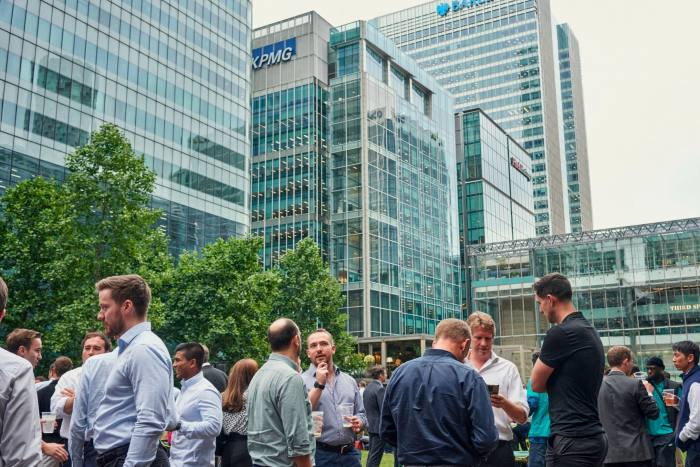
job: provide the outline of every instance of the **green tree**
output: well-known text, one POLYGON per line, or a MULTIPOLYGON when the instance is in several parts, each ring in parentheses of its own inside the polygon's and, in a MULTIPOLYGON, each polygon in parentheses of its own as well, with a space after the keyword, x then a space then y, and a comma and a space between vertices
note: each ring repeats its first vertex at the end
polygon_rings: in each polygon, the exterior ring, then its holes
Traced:
POLYGON ((204 247, 200 252, 186 252, 182 254, 169 282, 164 297, 167 308, 166 323, 162 331, 170 346, 182 342, 195 341, 207 344, 212 352, 212 360, 225 362, 229 365, 242 358, 252 358, 263 362, 269 350, 266 340, 266 332, 271 320, 271 310, 278 296, 279 277, 274 271, 264 271, 259 261, 258 252, 262 246, 262 239, 258 237, 250 237, 241 239, 231 238, 225 240, 221 239, 204 247))
POLYGON ((280 295, 275 307, 275 317, 284 316, 294 320, 299 326, 304 337, 319 327, 327 329, 334 337, 337 349, 335 360, 338 365, 343 367, 344 363, 350 363, 355 350, 355 340, 346 332, 346 315, 341 312, 343 301, 340 284, 330 273, 328 266, 323 262, 319 248, 312 239, 307 238, 297 243, 296 248, 283 255, 276 270, 280 276, 280 295))
POLYGON ((158 298, 158 291, 172 267, 172 260, 167 251, 167 240, 162 230, 154 228, 160 212, 148 207, 149 197, 155 185, 155 175, 133 151, 128 142, 116 126, 107 123, 92 135, 89 143, 66 157, 67 177, 63 184, 37 177, 23 182, 7 190, 0 203, 0 271, 10 287, 10 312, 5 330, 20 327, 33 328, 43 333, 48 355, 62 353, 77 358, 80 354, 79 344, 85 331, 102 328, 96 317, 98 311, 94 283, 105 276, 138 272, 149 281, 154 291, 154 301, 151 308, 151 320, 157 324, 162 321, 163 307, 158 298))

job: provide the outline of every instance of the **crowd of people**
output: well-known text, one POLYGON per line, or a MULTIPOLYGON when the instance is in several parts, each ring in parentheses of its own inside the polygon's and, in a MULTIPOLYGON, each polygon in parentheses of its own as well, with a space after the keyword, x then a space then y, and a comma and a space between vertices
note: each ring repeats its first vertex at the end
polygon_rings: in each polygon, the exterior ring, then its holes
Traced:
MULTIPOLYGON (((609 466, 676 467, 677 447, 686 453, 685 467, 700 467, 700 348, 690 340, 673 344, 673 363, 683 376, 682 385, 671 380, 660 357, 648 358, 645 373, 636 368, 630 348, 614 345, 606 354, 597 332, 572 303, 572 288, 566 277, 553 272, 534 283, 534 293, 541 312, 551 324, 539 352, 533 355, 533 369, 526 387, 515 364, 493 352, 497 326, 490 315, 474 311, 467 320, 445 319, 438 324, 432 346, 420 357, 398 366, 388 379, 386 369, 378 365, 369 370, 370 382, 363 387, 334 363, 336 349, 333 334, 321 328, 304 337, 292 320, 283 317, 270 324, 267 336, 271 353, 262 367, 253 359, 241 359, 226 373, 209 364, 209 349, 197 341, 178 344, 172 357, 162 340, 153 332, 147 315, 151 296, 148 284, 139 275, 110 276, 95 284, 104 332, 87 332, 82 341, 82 365, 77 367, 68 357, 58 357, 52 364, 48 380, 41 380, 33 374, 42 357, 41 333, 19 328, 7 334, 5 350, 0 348, 0 467, 44 466, 59 467, 213 466, 260 467, 360 467, 359 434, 368 435, 367 467, 378 467, 385 451, 394 451, 394 464, 409 467, 515 467, 514 449, 529 438, 529 467, 609 466), (311 364, 304 370, 300 356, 304 348, 311 364)), ((5 315, 10 291, 0 277, 0 321, 5 315)))

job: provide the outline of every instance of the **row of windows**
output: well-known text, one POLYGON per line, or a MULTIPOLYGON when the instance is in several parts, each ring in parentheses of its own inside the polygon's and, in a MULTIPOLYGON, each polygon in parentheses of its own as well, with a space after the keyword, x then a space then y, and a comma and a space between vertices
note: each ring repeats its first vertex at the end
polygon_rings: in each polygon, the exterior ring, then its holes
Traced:
MULTIPOLYGON (((78 57, 84 58, 86 62, 96 65, 103 70, 111 73, 125 82, 129 82, 185 109, 193 112, 216 123, 222 127, 230 129, 244 136, 246 135, 245 111, 243 107, 239 108, 238 115, 232 114, 213 104, 216 100, 213 94, 205 100, 184 89, 169 82, 162 77, 150 72, 134 63, 72 33, 27 12, 27 17, 32 16, 39 21, 38 38, 43 41, 78 57)), ((12 36, 7 38, 7 43, 20 39, 12 36)), ((0 22, 5 19, 0 15, 0 22)), ((15 5, 15 10, 20 9, 15 5)))
MULTIPOLYGON (((131 21, 122 20, 102 9, 83 0, 68 0, 68 6, 73 6, 74 10, 84 14, 89 19, 110 29, 114 35, 121 35, 124 42, 134 48, 138 43, 142 50, 150 50, 153 55, 169 61, 179 70, 186 70, 220 88, 226 93, 244 98, 244 89, 191 57, 204 58, 201 54, 191 46, 196 43, 193 29, 189 28, 186 35, 189 42, 180 42, 172 47, 145 31, 138 29, 131 21), (187 54, 183 49, 190 49, 187 54)), ((241 53, 234 61, 234 71, 241 77, 245 77, 248 70, 246 56, 241 53)), ((248 42, 245 34, 241 32, 241 37, 229 36, 242 50, 248 42)), ((85 25, 78 21, 75 25, 84 29, 85 25)), ((173 35, 176 31, 171 28, 164 29, 173 35)), ((142 4, 149 2, 138 2, 142 4)), ((240 32, 236 28, 236 33, 240 32)), ((231 42, 230 38, 227 42, 231 42)))

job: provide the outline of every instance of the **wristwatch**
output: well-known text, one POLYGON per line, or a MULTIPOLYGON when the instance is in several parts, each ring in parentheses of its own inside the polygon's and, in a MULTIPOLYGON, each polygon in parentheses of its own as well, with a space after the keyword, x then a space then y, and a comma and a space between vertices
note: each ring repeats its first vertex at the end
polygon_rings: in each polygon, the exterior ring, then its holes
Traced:
POLYGON ((325 385, 323 384, 321 384, 316 381, 314 383, 314 388, 321 389, 319 390, 323 390, 325 389, 325 385))

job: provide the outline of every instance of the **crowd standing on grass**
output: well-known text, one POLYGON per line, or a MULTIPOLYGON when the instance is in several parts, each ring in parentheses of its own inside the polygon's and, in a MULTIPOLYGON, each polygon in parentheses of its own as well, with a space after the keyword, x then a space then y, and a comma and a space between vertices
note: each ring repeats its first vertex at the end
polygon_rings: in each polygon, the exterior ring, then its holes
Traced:
MULTIPOLYGON (((525 434, 529 437, 528 467, 677 467, 682 450, 686 467, 700 467, 700 347, 689 340, 672 345, 674 367, 682 373, 682 385, 671 380, 660 356, 646 359, 646 373, 635 367, 633 351, 624 346, 612 346, 606 353, 597 332, 572 303, 572 287, 565 276, 553 272, 533 284, 535 299, 542 314, 551 324, 539 352, 532 355, 533 369, 526 387, 515 365, 493 351, 497 325, 489 314, 474 311, 467 320, 445 319, 437 325, 433 345, 420 357, 402 364, 388 377, 386 367, 371 367, 365 390, 336 364, 334 335, 321 328, 304 337, 295 322, 283 317, 270 324, 267 335, 271 353, 262 367, 252 358, 235 362, 228 374, 209 364, 209 348, 198 342, 177 344, 172 358, 162 340, 152 330, 147 316, 152 291, 139 275, 108 276, 95 285, 103 331, 87 332, 82 341, 81 366, 61 355, 52 362, 48 380, 33 375, 42 358, 42 334, 30 329, 14 329, 6 335, 6 349, 0 348, 0 467, 146 467, 216 467, 360 467, 359 435, 366 431, 370 445, 365 467, 378 467, 385 452, 393 452, 396 467, 513 467, 525 434), (302 369, 300 356, 304 348, 311 365, 302 369)), ((7 312, 10 291, 0 277, 0 321, 7 312)))

